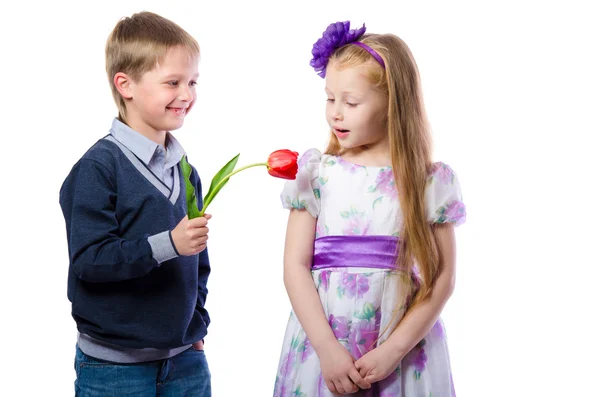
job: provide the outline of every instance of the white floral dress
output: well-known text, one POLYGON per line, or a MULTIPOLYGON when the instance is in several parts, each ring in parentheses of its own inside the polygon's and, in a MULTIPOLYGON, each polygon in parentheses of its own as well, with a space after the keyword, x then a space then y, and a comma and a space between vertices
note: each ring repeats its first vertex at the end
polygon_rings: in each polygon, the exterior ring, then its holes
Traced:
MULTIPOLYGON (((386 340, 403 315, 397 308, 402 307, 400 285, 400 271, 394 268, 397 241, 403 222, 391 167, 374 167, 352 164, 337 156, 323 155, 316 149, 310 149, 301 156, 296 180, 286 182, 281 197, 284 208, 304 209, 317 219, 312 276, 326 315, 337 339, 357 359, 386 340)), ((454 397, 454 390, 444 328, 439 319, 430 332, 402 361, 398 368, 387 378, 372 385, 371 389, 358 392, 352 396, 377 397, 454 397)), ((307 397, 332 397, 323 380, 318 357, 312 348, 296 316, 292 311, 285 335, 274 391, 274 397, 302 396, 307 397)), ((428 220, 432 223, 464 223, 465 211, 458 181, 453 171, 444 163, 436 163, 426 189, 426 208, 428 220)), ((412 274, 414 289, 419 285, 416 276, 412 274)))

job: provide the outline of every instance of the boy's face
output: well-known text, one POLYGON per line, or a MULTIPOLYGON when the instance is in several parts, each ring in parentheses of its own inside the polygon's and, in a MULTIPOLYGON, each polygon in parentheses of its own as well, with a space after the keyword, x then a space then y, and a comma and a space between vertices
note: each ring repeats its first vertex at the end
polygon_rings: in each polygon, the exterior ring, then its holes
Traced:
POLYGON ((150 71, 143 74, 139 81, 130 82, 129 92, 132 98, 126 100, 127 112, 126 116, 128 125, 138 132, 150 137, 162 132, 175 130, 182 127, 185 117, 190 111, 196 99, 196 81, 198 77, 198 58, 191 55, 184 47, 178 46, 170 49, 160 64, 150 71))

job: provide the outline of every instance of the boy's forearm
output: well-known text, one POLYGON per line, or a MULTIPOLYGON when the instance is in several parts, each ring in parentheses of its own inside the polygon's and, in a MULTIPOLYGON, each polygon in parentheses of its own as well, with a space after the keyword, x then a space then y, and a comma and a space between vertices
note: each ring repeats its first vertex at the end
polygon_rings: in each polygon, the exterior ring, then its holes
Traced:
POLYGON ((336 341, 336 339, 326 317, 322 306, 310 272, 301 265, 292 265, 290 264, 285 266, 284 281, 294 312, 314 349, 318 354, 324 345, 331 341, 336 341))
POLYGON ((73 254, 71 260, 74 271, 80 279, 90 282, 113 282, 133 279, 144 275, 160 264, 155 260, 151 245, 147 238, 135 240, 129 240, 113 237, 94 244, 90 244, 80 249, 72 248, 73 254))

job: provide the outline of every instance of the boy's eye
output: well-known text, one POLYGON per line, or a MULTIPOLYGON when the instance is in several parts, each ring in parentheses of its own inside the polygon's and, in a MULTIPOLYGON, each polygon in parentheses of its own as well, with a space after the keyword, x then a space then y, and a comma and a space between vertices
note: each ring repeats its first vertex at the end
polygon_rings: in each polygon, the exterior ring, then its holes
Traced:
POLYGON ((192 86, 196 86, 197 84, 197 82, 195 81, 191 81, 190 84, 192 86))
POLYGON ((170 81, 166 84, 173 86, 177 86, 178 85, 178 81, 170 81))
POLYGON ((327 102, 334 102, 334 99, 332 98, 327 98, 327 102))
POLYGON ((346 102, 347 105, 352 107, 357 106, 357 103, 346 102))

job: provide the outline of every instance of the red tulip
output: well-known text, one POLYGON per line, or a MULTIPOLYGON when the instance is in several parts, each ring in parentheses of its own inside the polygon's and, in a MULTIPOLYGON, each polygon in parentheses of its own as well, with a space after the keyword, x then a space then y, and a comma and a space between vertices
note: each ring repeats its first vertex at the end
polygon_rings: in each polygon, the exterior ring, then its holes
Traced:
POLYGON ((273 152, 268 158, 267 162, 250 164, 234 170, 238 160, 239 154, 233 158, 214 176, 209 190, 203 200, 203 207, 200 211, 197 207, 196 193, 189 179, 191 172, 191 168, 188 163, 185 154, 182 158, 182 166, 186 180, 186 198, 188 209, 188 217, 192 218, 204 215, 207 208, 217 194, 232 176, 246 169, 261 166, 267 167, 268 173, 275 177, 292 180, 295 179, 298 169, 298 152, 282 149, 273 152))
POLYGON ((287 149, 283 149, 272 152, 268 159, 267 163, 268 173, 273 176, 284 179, 295 180, 298 169, 298 152, 292 151, 287 149))

